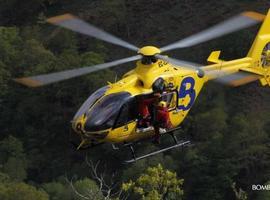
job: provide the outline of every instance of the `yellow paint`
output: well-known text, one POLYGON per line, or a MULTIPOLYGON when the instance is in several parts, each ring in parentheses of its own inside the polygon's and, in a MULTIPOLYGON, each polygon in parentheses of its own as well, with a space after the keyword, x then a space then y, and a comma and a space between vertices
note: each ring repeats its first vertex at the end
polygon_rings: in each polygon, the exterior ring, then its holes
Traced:
POLYGON ((146 56, 151 56, 161 53, 160 49, 156 48, 158 47, 150 46, 144 46, 146 47, 141 47, 143 48, 139 49, 138 53, 143 55, 146 56))
MULTIPOLYGON (((266 44, 270 42, 270 11, 265 17, 261 15, 250 13, 245 13, 246 16, 260 20, 265 19, 256 38, 249 52, 246 57, 228 61, 219 60, 220 51, 216 51, 212 52, 207 61, 214 63, 200 68, 205 72, 205 76, 200 78, 195 70, 189 69, 159 60, 157 62, 150 65, 142 65, 140 61, 137 62, 135 69, 125 74, 121 80, 115 83, 110 84, 108 89, 105 95, 107 95, 124 91, 128 92, 133 96, 152 93, 152 85, 156 79, 160 77, 164 79, 167 85, 172 84, 171 91, 178 91, 178 93, 183 80, 189 77, 194 81, 194 85, 195 99, 196 99, 205 83, 210 80, 240 72, 250 73, 250 76, 237 80, 231 83, 233 85, 241 85, 259 79, 262 85, 266 85, 270 86, 270 68, 266 67, 262 67, 261 58, 262 51, 266 44)), ((139 140, 143 138, 151 137, 154 133, 154 131, 152 131, 141 133, 136 132, 137 121, 132 121, 124 126, 113 129, 107 130, 109 132, 106 138, 100 141, 115 143, 130 142, 139 140)), ((191 100, 191 96, 187 95, 181 98, 177 97, 174 93, 173 100, 170 105, 170 119, 173 127, 178 127, 186 117, 190 109, 185 110, 177 108, 177 105, 187 106, 191 100)), ((148 56, 154 55, 160 52, 158 48, 147 46, 139 50, 139 53, 148 56)), ((188 83, 184 86, 186 90, 190 89, 191 85, 192 84, 188 83)), ((85 123, 84 118, 77 118, 81 123, 85 123)))
POLYGON ((106 139, 110 141, 111 142, 117 143, 125 141, 128 142, 135 141, 152 136, 153 135, 153 131, 141 133, 136 132, 136 128, 137 124, 135 121, 131 121, 131 122, 124 126, 117 128, 113 129, 106 139))
POLYGON ((209 63, 220 63, 223 61, 219 60, 219 58, 221 51, 213 51, 210 55, 207 60, 209 63))

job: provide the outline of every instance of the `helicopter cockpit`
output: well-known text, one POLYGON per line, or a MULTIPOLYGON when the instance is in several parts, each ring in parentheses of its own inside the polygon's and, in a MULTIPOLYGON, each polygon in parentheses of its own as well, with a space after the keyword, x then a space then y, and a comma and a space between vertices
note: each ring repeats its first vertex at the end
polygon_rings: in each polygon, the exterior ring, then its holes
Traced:
POLYGON ((124 121, 128 119, 130 115, 130 109, 128 110, 124 110, 129 107, 127 103, 131 101, 132 97, 129 92, 118 92, 120 93, 115 93, 105 96, 98 101, 89 111, 86 115, 87 119, 84 127, 85 131, 90 132, 102 131, 116 126, 120 126, 124 123, 126 123, 124 121), (127 116, 122 116, 125 115, 127 116))
POLYGON ((176 91, 165 91, 163 79, 157 79, 153 85, 153 93, 133 96, 128 92, 121 92, 104 95, 108 89, 108 86, 103 87, 98 90, 91 95, 85 102, 81 107, 74 117, 73 122, 74 122, 73 127, 75 131, 80 132, 84 131, 91 135, 97 132, 102 132, 109 129, 114 129, 128 124, 134 121, 138 120, 138 126, 139 128, 143 118, 142 110, 146 108, 145 102, 149 102, 146 109, 149 109, 150 115, 150 121, 149 125, 153 124, 153 113, 154 105, 158 101, 166 101, 168 106, 168 110, 172 110, 176 108, 176 98, 178 95, 176 91), (160 93, 160 97, 157 98, 160 99, 156 101, 155 93, 160 93))
POLYGON ((74 121, 79 117, 88 111, 91 106, 102 96, 104 95, 108 88, 108 86, 104 86, 93 93, 82 105, 73 118, 73 122, 74 121))

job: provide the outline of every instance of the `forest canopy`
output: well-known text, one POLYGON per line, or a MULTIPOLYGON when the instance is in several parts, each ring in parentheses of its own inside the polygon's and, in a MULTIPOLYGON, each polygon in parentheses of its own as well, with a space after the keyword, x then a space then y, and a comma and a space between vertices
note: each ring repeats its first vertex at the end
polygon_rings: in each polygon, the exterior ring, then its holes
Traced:
MULTIPOLYGON (((109 82, 113 82, 126 72, 134 67, 136 63, 132 63, 40 88, 27 88, 17 84, 12 79, 25 76, 47 73, 93 65, 133 55, 124 49, 50 25, 45 22, 46 18, 65 13, 72 13, 113 34, 138 46, 151 44, 159 46, 163 46, 195 33, 229 17, 246 10, 254 10, 265 14, 270 7, 270 2, 265 0, 255 1, 246 0, 238 1, 216 1, 212 0, 205 2, 194 0, 160 0, 154 1, 132 0, 91 0, 30 0, 26 1, 12 0, 0 0, 0 7, 0 141, 0 199, 7 200, 45 200, 49 199, 62 200, 85 199, 81 196, 91 199, 144 199, 229 200, 234 199, 269 200, 269 191, 252 191, 252 184, 270 185, 270 88, 260 87, 258 81, 235 89, 213 82, 206 85, 177 135, 190 137, 194 146, 183 150, 178 149, 127 165, 122 165, 119 160, 130 153, 122 151, 120 157, 116 157, 110 146, 103 146, 83 152, 74 150, 70 144, 70 121, 80 106, 89 95, 109 82), (86 157, 99 166, 95 177, 86 161, 86 157), (115 173, 113 189, 109 194, 104 184, 109 182, 115 173), (168 192, 156 187, 161 179, 167 182, 160 187, 168 192), (101 187, 98 178, 104 173, 104 181, 101 187)), ((173 51, 168 54, 174 57, 204 64, 212 50, 222 50, 222 59, 229 60, 246 55, 258 30, 258 26, 216 40, 187 49, 173 51)), ((151 143, 142 145, 141 153, 159 148, 151 143)))

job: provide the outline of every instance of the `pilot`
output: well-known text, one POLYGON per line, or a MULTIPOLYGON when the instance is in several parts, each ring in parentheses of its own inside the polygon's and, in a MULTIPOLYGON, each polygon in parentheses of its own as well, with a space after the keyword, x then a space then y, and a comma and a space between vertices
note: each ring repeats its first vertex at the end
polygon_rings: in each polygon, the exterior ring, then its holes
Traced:
POLYGON ((160 134, 164 133, 167 131, 166 129, 172 128, 172 125, 170 121, 168 107, 167 108, 167 103, 164 101, 160 101, 156 107, 155 109, 154 122, 154 127, 155 133, 154 142, 159 144, 160 142, 160 134))

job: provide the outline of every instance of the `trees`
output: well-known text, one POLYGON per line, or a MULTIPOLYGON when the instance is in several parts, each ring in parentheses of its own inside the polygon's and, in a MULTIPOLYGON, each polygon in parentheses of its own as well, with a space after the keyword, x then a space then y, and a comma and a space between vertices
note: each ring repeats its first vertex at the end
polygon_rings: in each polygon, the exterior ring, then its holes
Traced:
POLYGON ((80 180, 78 180, 73 184, 71 185, 73 189, 75 192, 76 199, 87 199, 91 200, 92 199, 101 200, 105 199, 100 189, 94 181, 90 179, 86 178, 80 180))
POLYGON ((42 187, 49 195, 51 200, 76 200, 87 199, 91 200, 93 199, 98 200, 102 200, 105 198, 104 197, 99 189, 99 188, 96 183, 92 180, 88 178, 83 178, 75 181, 72 179, 73 180, 61 179, 62 178, 58 179, 58 180, 44 184, 43 183, 42 187))
MULTIPOLYGON (((44 30, 40 28, 30 27, 24 29, 0 27, 0 48, 2 49, 0 55, 1 60, 0 65, 0 126, 3 133, 3 137, 8 135, 12 132, 23 141, 28 153, 29 165, 31 176, 40 179, 47 178, 46 182, 50 180, 53 176, 58 176, 62 175, 62 169, 67 166, 68 158, 63 152, 70 150, 66 137, 70 127, 69 123, 78 108, 91 93, 99 87, 104 85, 108 81, 114 80, 113 73, 109 70, 61 83, 35 90, 27 89, 13 83, 10 78, 53 72, 70 68, 81 67, 104 62, 104 55, 94 52, 86 52, 80 53, 76 45, 77 38, 72 34, 65 32, 57 35, 49 39, 46 44, 41 40, 44 30), (55 45, 54 37, 61 38, 60 42, 66 45, 59 46, 55 45), (48 150, 48 144, 52 145, 55 147, 48 150), (58 159, 51 160, 57 153, 58 159), (56 48, 47 49, 47 45, 56 48), (58 146, 64 142, 64 146, 58 146), (66 163, 62 162, 63 159, 66 163)), ((14 159, 10 158, 7 166, 19 166, 23 164, 16 165, 14 159)), ((14 168, 7 167, 6 169, 10 170, 14 168)), ((19 173, 20 169, 13 172, 19 173)))
MULTIPOLYGON (((69 12, 79 16, 104 29, 139 46, 146 44, 154 44, 161 46, 203 29, 245 9, 265 12, 269 5, 268 1, 233 1, 225 2, 210 0, 208 4, 191 0, 187 2, 169 1, 118 0, 113 2, 108 0, 97 1, 79 0, 75 1, 51 0, 30 0, 26 2, 14 0, 0 2, 0 22, 7 27, 0 27, 0 141, 0 172, 4 174, 0 186, 0 195, 9 194, 17 188, 23 196, 27 195, 22 191, 30 191, 28 193, 43 192, 36 187, 40 184, 52 199, 63 199, 67 200, 76 198, 67 182, 56 178, 66 174, 76 175, 80 178, 73 181, 73 187, 83 194, 87 195, 86 187, 98 192, 99 182, 87 178, 88 167, 83 165, 85 153, 73 151, 69 144, 69 122, 80 105, 93 91, 110 81, 114 81, 115 74, 111 69, 64 82, 36 89, 28 89, 13 83, 12 78, 51 72, 91 65, 108 61, 112 58, 124 57, 131 53, 123 49, 43 23, 46 17, 69 12), (26 183, 33 183, 36 188, 26 183), (9 178, 9 183, 3 180, 9 178)), ((119 161, 130 152, 122 151, 116 159, 113 151, 105 146, 90 150, 91 160, 103 159, 109 169, 104 176, 110 176, 116 169, 121 175, 117 181, 132 179, 134 184, 128 191, 141 197, 142 195, 133 191, 135 187, 142 188, 146 199, 148 192, 156 190, 155 182, 148 188, 144 179, 137 183, 140 177, 150 177, 145 168, 158 168, 156 163, 161 163, 164 168, 178 172, 185 180, 185 184, 178 187, 185 192, 185 198, 205 200, 212 199, 218 200, 231 199, 235 197, 231 184, 236 181, 237 187, 245 190, 250 200, 257 196, 260 200, 268 198, 268 192, 262 192, 258 195, 249 189, 252 183, 264 183, 270 179, 269 146, 270 137, 269 130, 270 97, 269 88, 259 88, 255 84, 234 89, 221 86, 215 83, 207 85, 185 121, 181 133, 191 137, 194 146, 182 152, 177 150, 146 159, 127 166, 122 166, 119 161)), ((185 59, 204 63, 211 50, 216 49, 223 49, 222 59, 245 56, 255 34, 251 29, 188 49, 170 52, 169 56, 180 56, 185 59)), ((157 147, 149 144, 139 146, 138 153, 148 152, 157 147)), ((158 197, 162 191, 153 192, 153 196, 158 197)), ((1 195, 0 199, 9 198, 1 195)), ((123 67, 121 73, 128 69, 123 67)), ((126 64, 127 67, 135 64, 126 64)), ((106 196, 106 190, 102 195, 106 196)))
MULTIPOLYGON (((263 191, 257 191, 257 197, 254 199, 259 200, 266 200, 270 199, 270 191, 269 190, 265 190, 263 191)), ((268 185, 269 187, 270 181, 269 181, 264 184, 263 185, 267 186, 268 185)))
POLYGON ((4 185, 3 189, 4 191, 1 195, 3 195, 1 199, 6 200, 14 200, 12 199, 21 200, 27 200, 31 199, 42 200, 48 200, 49 198, 47 194, 43 190, 39 190, 32 186, 22 183, 12 182, 14 183, 11 183, 4 185))
POLYGON ((71 190, 70 189, 69 185, 66 183, 60 182, 62 181, 57 180, 52 182, 43 184, 42 187, 48 194, 50 198, 50 200, 72 200, 73 194, 71 190))
POLYGON ((0 171, 7 174, 12 179, 17 181, 21 181, 25 179, 27 176, 27 171, 26 173, 27 167, 27 162, 26 155, 24 154, 22 142, 18 139, 12 136, 8 136, 8 137, 1 141, 0 142, 0 166, 1 164, 0 171))
POLYGON ((125 183, 123 183, 122 188, 123 190, 127 192, 129 191, 133 194, 137 195, 143 199, 153 200, 164 199, 179 199, 179 200, 183 198, 183 191, 182 187, 184 180, 182 179, 178 179, 176 173, 170 171, 165 169, 159 164, 158 166, 154 167, 149 167, 146 171, 145 173, 141 174, 139 178, 138 179, 134 181, 130 180, 129 182, 125 183))
POLYGON ((28 200, 32 199, 39 200, 49 200, 48 194, 41 189, 38 189, 35 187, 22 182, 12 181, 7 174, 0 173, 0 199, 3 200, 15 200, 13 199, 20 200, 28 200))

